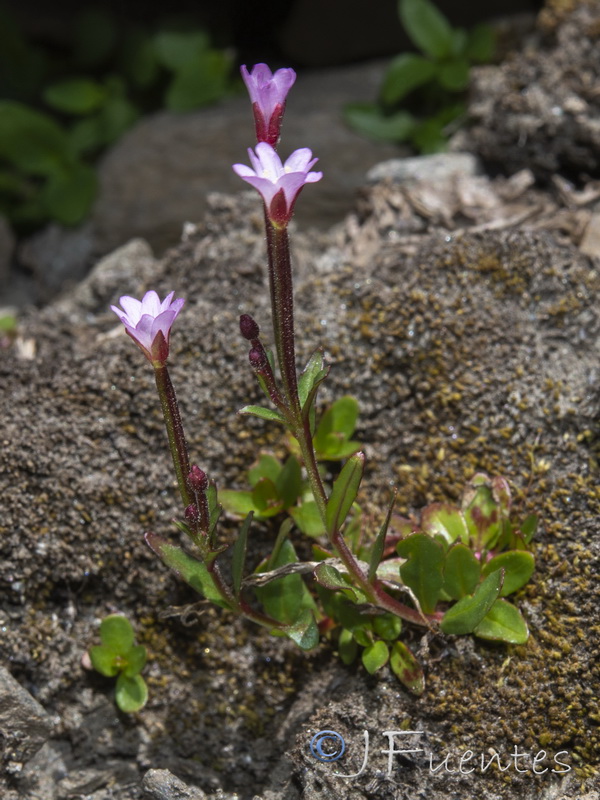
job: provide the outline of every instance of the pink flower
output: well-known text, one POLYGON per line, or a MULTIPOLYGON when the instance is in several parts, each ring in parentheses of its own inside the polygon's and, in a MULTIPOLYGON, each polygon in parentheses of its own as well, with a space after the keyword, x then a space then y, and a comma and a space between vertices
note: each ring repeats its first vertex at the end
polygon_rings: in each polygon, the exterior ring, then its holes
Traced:
POLYGON ((147 292, 141 301, 129 296, 122 296, 119 301, 122 308, 113 305, 111 308, 125 326, 127 334, 134 340, 148 359, 152 362, 164 363, 168 359, 170 331, 174 321, 186 301, 182 298, 173 301, 174 292, 170 292, 162 302, 156 292, 152 290, 147 292))
POLYGON ((322 177, 322 172, 309 172, 318 159, 313 159, 311 150, 307 148, 297 149, 283 164, 272 146, 265 142, 259 142, 254 152, 248 148, 249 157, 253 168, 240 164, 233 165, 233 169, 239 176, 257 189, 263 198, 271 222, 277 227, 285 227, 292 216, 294 204, 299 193, 305 184, 319 181, 322 177))
POLYGON ((253 108, 257 141, 266 142, 274 146, 278 143, 282 119, 284 113, 287 95, 296 78, 296 74, 293 69, 287 68, 278 70, 273 74, 267 65, 262 63, 254 66, 249 74, 245 65, 241 67, 241 74, 249 93, 253 108))

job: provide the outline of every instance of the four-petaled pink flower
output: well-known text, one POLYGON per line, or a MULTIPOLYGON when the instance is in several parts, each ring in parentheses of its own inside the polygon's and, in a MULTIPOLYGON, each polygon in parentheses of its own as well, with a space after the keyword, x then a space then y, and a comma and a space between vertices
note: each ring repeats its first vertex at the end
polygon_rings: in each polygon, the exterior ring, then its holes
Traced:
POLYGON ((319 181, 322 177, 322 172, 313 172, 309 171, 319 159, 313 158, 311 150, 307 148, 297 149, 283 164, 272 146, 265 142, 257 143, 255 152, 248 148, 252 168, 242 164, 233 164, 233 169, 239 176, 257 189, 263 198, 269 219, 277 227, 281 228, 286 226, 292 216, 294 204, 299 193, 305 184, 319 181))
POLYGON ((180 298, 173 301, 174 292, 170 292, 162 302, 156 292, 152 290, 146 293, 141 301, 129 296, 122 296, 119 300, 122 308, 113 305, 111 308, 125 326, 127 334, 132 338, 151 362, 165 363, 169 354, 169 345, 170 331, 174 321, 184 304, 185 300, 180 298))
POLYGON ((261 63, 254 66, 249 74, 246 66, 241 66, 241 74, 248 90, 253 107, 257 142, 266 142, 274 146, 278 143, 283 114, 285 109, 286 97, 296 78, 296 72, 290 68, 279 69, 273 74, 266 64, 261 63))

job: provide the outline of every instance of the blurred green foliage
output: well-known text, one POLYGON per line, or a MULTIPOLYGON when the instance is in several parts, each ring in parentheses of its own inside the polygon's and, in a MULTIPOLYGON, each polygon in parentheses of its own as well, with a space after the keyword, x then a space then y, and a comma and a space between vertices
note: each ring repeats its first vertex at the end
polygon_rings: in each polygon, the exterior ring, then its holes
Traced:
POLYGON ((105 148, 117 140, 142 115, 162 108, 183 113, 211 103, 233 91, 240 82, 233 78, 231 52, 215 48, 204 30, 165 24, 154 31, 138 26, 119 26, 109 12, 101 8, 84 8, 74 20, 70 44, 62 49, 28 41, 8 11, 0 7, 0 109, 0 212, 7 216, 18 230, 30 230, 52 219, 69 226, 79 223, 88 213, 96 195, 97 181, 94 163, 105 148))
POLYGON ((453 28, 443 14, 428 0, 399 0, 398 7, 400 19, 409 37, 421 53, 402 53, 392 60, 385 74, 377 102, 349 104, 344 110, 346 121, 358 132, 374 139, 396 142, 408 141, 421 153, 433 153, 444 149, 448 131, 457 125, 465 113, 464 94, 468 86, 470 69, 473 64, 487 62, 492 59, 495 47, 493 31, 488 25, 478 25, 467 31, 461 28, 453 28))

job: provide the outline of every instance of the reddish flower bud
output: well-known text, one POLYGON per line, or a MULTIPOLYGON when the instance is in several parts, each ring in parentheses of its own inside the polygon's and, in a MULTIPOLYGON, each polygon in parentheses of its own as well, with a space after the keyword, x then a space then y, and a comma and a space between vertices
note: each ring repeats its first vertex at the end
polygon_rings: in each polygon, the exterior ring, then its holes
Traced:
POLYGON ((192 492, 199 493, 205 492, 208 486, 208 479, 206 473, 194 464, 191 468, 190 472, 188 475, 188 485, 192 492))
POLYGON ((246 339, 250 341, 258 338, 260 331, 259 326, 251 316, 247 314, 242 314, 239 321, 241 335, 246 339))
POLYGON ((185 519, 190 523, 196 523, 199 519, 200 515, 197 507, 195 504, 191 504, 186 507, 184 513, 185 519))
POLYGON ((249 359, 250 363, 254 370, 258 372, 262 371, 268 364, 267 357, 263 349, 256 348, 252 348, 249 352, 249 359))

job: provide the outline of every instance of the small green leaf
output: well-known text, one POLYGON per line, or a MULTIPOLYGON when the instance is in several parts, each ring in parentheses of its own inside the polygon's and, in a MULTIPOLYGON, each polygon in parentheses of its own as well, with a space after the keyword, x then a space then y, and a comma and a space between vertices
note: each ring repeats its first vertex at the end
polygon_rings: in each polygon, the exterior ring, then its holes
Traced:
MULTIPOLYGON (((299 624, 300 630, 304 630, 308 625, 308 617, 304 611, 317 608, 307 587, 299 574, 291 574, 272 581, 264 586, 255 588, 256 595, 264 607, 266 613, 280 622, 292 625, 299 624)), ((263 565, 258 571, 270 570, 298 561, 294 547, 287 538, 281 544, 275 558, 270 559, 268 564, 263 565)), ((301 633, 300 638, 306 634, 301 633)))
POLYGON ((404 584, 414 592, 424 613, 428 614, 434 612, 443 584, 442 570, 444 561, 444 554, 442 546, 425 533, 415 533, 399 542, 396 549, 399 556, 409 560, 400 567, 400 575, 404 584))
POLYGON ((209 520, 209 538, 212 538, 219 520, 222 511, 222 507, 219 503, 218 498, 218 494, 216 485, 214 481, 210 481, 206 492, 206 496, 208 508, 209 520))
POLYGON ((246 415, 252 415, 262 419, 272 421, 285 422, 283 415, 276 411, 268 408, 254 405, 248 405, 239 410, 237 414, 246 415))
POLYGON ((446 612, 440 624, 440 628, 444 633, 458 635, 472 633, 489 611, 499 595, 503 579, 503 570, 498 570, 484 579, 472 596, 465 597, 460 600, 446 612))
POLYGON ((485 577, 498 569, 504 568, 505 572, 504 581, 500 595, 502 597, 507 596, 523 586, 528 582, 532 575, 535 567, 535 562, 534 557, 530 552, 513 550, 499 554, 491 559, 483 567, 482 572, 485 577))
POLYGON ((133 629, 128 619, 121 615, 108 615, 101 623, 99 632, 102 643, 120 655, 124 655, 130 650, 133 645, 135 637, 133 629))
POLYGON ((304 370, 299 378, 298 385, 298 393, 300 401, 300 405, 303 411, 310 391, 314 388, 316 382, 323 371, 325 366, 323 348, 321 347, 313 352, 304 370))
POLYGON ((352 664, 355 660, 358 652, 358 646, 354 637, 351 631, 344 629, 342 629, 339 636, 338 643, 338 651, 342 662, 346 665, 352 664))
POLYGON ((397 495, 397 490, 394 490, 388 511, 371 550, 369 565, 368 578, 369 582, 373 582, 383 555, 387 533, 393 509, 397 495))
POLYGON ((91 647, 88 652, 90 657, 91 662, 95 670, 101 674, 108 677, 114 677, 121 671, 121 657, 114 650, 104 645, 91 647))
POLYGON ((457 541, 468 543, 469 537, 466 522, 463 515, 460 510, 450 504, 442 503, 432 503, 423 509, 421 513, 421 527, 423 531, 433 537, 437 534, 441 534, 448 544, 452 544, 457 541))
POLYGON ((172 544, 160 536, 149 532, 145 534, 145 540, 150 547, 161 559, 165 565, 177 572, 184 581, 210 601, 224 608, 229 608, 229 604, 222 598, 207 567, 201 562, 191 557, 178 546, 172 544))
POLYGON ((139 675, 128 677, 121 673, 117 678, 115 698, 118 706, 124 713, 130 713, 138 711, 146 704, 148 697, 148 692, 146 684, 143 678, 139 675))
POLYGON ((344 108, 344 117, 347 123, 360 134, 373 139, 384 141, 399 142, 407 140, 411 135, 416 125, 416 121, 412 114, 406 111, 401 111, 388 116, 384 115, 378 105, 365 103, 347 104, 344 108))
POLYGON ((520 530, 523 538, 526 544, 529 544, 532 540, 537 530, 538 524, 538 517, 534 514, 530 514, 524 521, 520 526, 520 530))
POLYGON ((469 83, 469 75, 470 69, 469 62, 463 58, 455 58, 444 63, 439 66, 437 77, 441 86, 450 91, 461 91, 467 88, 469 83))
POLYGON ((310 650, 317 646, 319 642, 319 632, 312 609, 307 608, 302 611, 299 619, 286 631, 287 636, 294 641, 297 646, 306 651, 310 650))
POLYGON ((444 567, 444 580, 443 589, 453 599, 457 600, 474 592, 480 579, 481 571, 480 563, 469 548, 465 544, 457 543, 451 547, 446 555, 444 567))
POLYGON ((430 57, 439 60, 451 55, 453 47, 453 29, 444 15, 428 0, 399 0, 399 14, 403 25, 414 44, 430 57))
POLYGON ((286 509, 296 504, 302 488, 302 477, 301 468, 299 463, 295 456, 290 455, 286 461, 284 466, 275 480, 275 485, 282 504, 285 509, 286 509))
POLYGON ((463 498, 463 511, 471 539, 475 542, 477 549, 492 549, 496 542, 502 530, 500 508, 493 496, 492 489, 487 476, 475 475, 466 489, 463 498))
POLYGON ((251 511, 247 516, 233 545, 232 560, 232 583, 235 596, 239 597, 245 563, 248 533, 252 522, 253 512, 251 511))
POLYGON ((259 480, 254 487, 251 494, 254 507, 257 511, 257 516, 259 515, 264 518, 272 516, 283 511, 283 505, 277 489, 274 483, 268 478, 264 477, 259 480))
POLYGON ((220 490, 219 497, 223 507, 227 512, 243 518, 247 516, 250 512, 254 512, 256 516, 260 516, 260 510, 255 505, 251 492, 247 491, 229 490, 220 490))
POLYGON ((364 469, 364 453, 357 453, 346 462, 334 484, 326 509, 326 523, 327 531, 330 536, 339 530, 345 521, 358 493, 364 469))
POLYGON ((385 74, 381 91, 381 99, 383 103, 390 106, 396 104, 414 89, 432 80, 437 70, 436 65, 431 61, 417 54, 409 53, 404 53, 392 60, 385 74))
POLYGON ((261 478, 266 477, 270 479, 275 484, 282 469, 282 464, 275 456, 265 453, 261 453, 258 460, 248 471, 248 481, 253 488, 261 478))
POLYGON ((505 600, 499 599, 493 605, 488 613, 475 629, 474 634, 481 638, 492 640, 498 640, 513 644, 524 644, 530 635, 526 623, 518 609, 505 600))
POLYGON ((390 666, 395 675, 406 688, 412 693, 418 696, 423 693, 425 686, 424 674, 418 661, 414 655, 410 650, 403 642, 397 641, 392 647, 390 657, 390 666))
POLYGON ((389 656, 389 650, 385 642, 378 640, 367 646, 363 651, 361 656, 363 665, 369 674, 373 674, 387 663, 389 656))
POLYGON ((387 612, 386 614, 378 615, 373 618, 373 629, 376 634, 386 641, 395 641, 399 636, 402 629, 402 622, 400 618, 387 612))
POLYGON ((316 568, 314 572, 315 579, 319 584, 328 589, 333 591, 340 590, 344 590, 349 597, 355 602, 358 602, 358 598, 350 583, 344 577, 335 567, 325 563, 321 563, 316 568))
POLYGON ((47 86, 43 94, 44 101, 53 108, 66 113, 82 115, 88 114, 98 109, 106 99, 106 91, 102 85, 88 78, 70 78, 47 86))
POLYGON ((359 406, 357 400, 353 397, 348 395, 340 398, 330 406, 324 414, 318 426, 316 434, 314 438, 314 444, 317 451, 325 449, 325 441, 328 434, 332 433, 341 434, 344 440, 349 439, 354 432, 359 412, 359 406))
POLYGON ((123 674, 128 677, 133 677, 141 672, 145 665, 147 660, 147 652, 145 647, 141 645, 137 645, 132 647, 124 656, 125 664, 122 669, 123 674))
POLYGON ((288 512, 292 517, 297 526, 303 534, 312 537, 318 537, 325 534, 325 528, 316 501, 304 501, 300 506, 289 508, 288 512))
POLYGON ((485 63, 491 61, 494 55, 496 42, 494 30, 488 24, 480 24, 475 26, 468 32, 465 46, 463 52, 466 57, 472 61, 480 63, 485 63))

